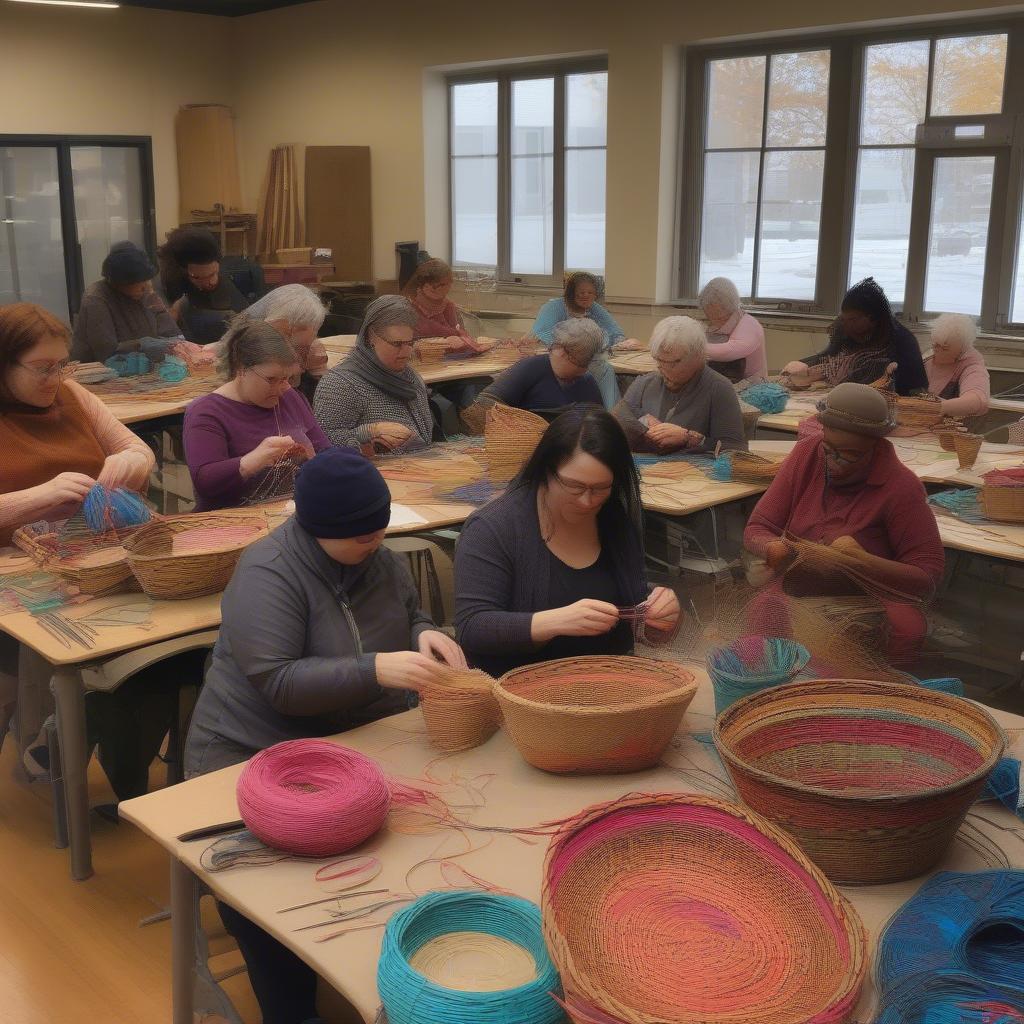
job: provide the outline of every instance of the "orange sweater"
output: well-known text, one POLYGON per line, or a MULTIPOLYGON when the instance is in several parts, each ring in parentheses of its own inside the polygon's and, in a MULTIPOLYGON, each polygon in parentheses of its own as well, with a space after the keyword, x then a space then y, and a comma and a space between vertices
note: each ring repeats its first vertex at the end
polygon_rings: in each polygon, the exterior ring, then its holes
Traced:
POLYGON ((81 472, 103 483, 116 479, 123 481, 122 485, 138 489, 143 487, 155 462, 154 456, 147 445, 114 417, 100 399, 75 382, 66 380, 62 385, 52 406, 41 411, 22 406, 0 406, 0 500, 0 546, 8 544, 13 531, 22 525, 64 510, 55 509, 33 489, 64 472, 81 472))

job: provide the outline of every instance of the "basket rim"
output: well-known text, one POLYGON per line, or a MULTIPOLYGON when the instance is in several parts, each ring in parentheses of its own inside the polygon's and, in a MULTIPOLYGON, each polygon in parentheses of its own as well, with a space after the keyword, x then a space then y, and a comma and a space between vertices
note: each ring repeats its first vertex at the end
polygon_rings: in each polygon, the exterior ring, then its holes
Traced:
MULTIPOLYGON (((257 515, 247 516, 230 516, 231 522, 238 525, 257 525, 260 529, 250 537, 236 542, 230 546, 198 550, 179 553, 167 552, 159 554, 151 554, 135 551, 135 544, 145 539, 149 532, 156 533, 158 528, 170 528, 172 533, 183 532, 173 530, 174 523, 188 524, 195 514, 182 514, 184 515, 167 517, 140 527, 137 532, 125 540, 123 546, 130 561, 141 562, 166 561, 171 560, 178 561, 194 558, 206 558, 217 555, 230 554, 236 551, 243 550, 269 532, 265 517, 257 515)), ((205 524, 196 522, 196 528, 202 528, 205 524)))
POLYGON ((759 781, 800 793, 853 804, 899 804, 942 795, 966 788, 987 776, 1005 752, 1006 738, 1004 730, 985 708, 973 701, 910 684, 859 679, 815 679, 787 683, 740 698, 716 718, 712 734, 714 744, 722 759, 759 781), (873 689, 878 692, 907 691, 907 696, 913 696, 915 691, 924 692, 949 708, 958 708, 961 702, 969 708, 993 730, 996 740, 993 751, 981 766, 968 775, 945 785, 923 789, 918 792, 893 794, 847 793, 824 787, 803 784, 754 766, 735 752, 722 736, 722 728, 760 702, 770 703, 780 694, 798 689, 825 685, 831 687, 837 684, 852 684, 857 688, 873 689))
POLYGON ((641 657, 622 655, 601 656, 597 655, 557 659, 521 666, 505 673, 493 682, 492 691, 498 701, 513 704, 535 711, 558 713, 571 712, 578 715, 597 717, 649 709, 688 696, 693 697, 699 685, 695 674, 680 664, 641 657), (600 706, 566 703, 552 703, 525 698, 505 688, 504 684, 509 676, 528 670, 559 665, 570 662, 576 663, 586 658, 605 661, 613 658, 662 666, 672 666, 673 672, 689 677, 684 683, 658 696, 656 701, 649 698, 611 706, 600 706))

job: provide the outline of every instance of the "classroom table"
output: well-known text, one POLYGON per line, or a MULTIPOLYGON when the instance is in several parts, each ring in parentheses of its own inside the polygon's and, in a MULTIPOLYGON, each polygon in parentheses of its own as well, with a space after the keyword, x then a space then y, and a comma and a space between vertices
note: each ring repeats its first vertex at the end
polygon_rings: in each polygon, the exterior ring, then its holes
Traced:
POLYGON ((614 371, 618 374, 635 376, 652 372, 657 368, 649 349, 643 349, 618 353, 612 352, 609 357, 609 362, 614 371))
MULTIPOLYGON (((162 658, 199 646, 209 646, 209 639, 201 635, 220 627, 220 593, 187 600, 151 600, 149 621, 145 625, 102 626, 91 648, 57 640, 28 610, 0 615, 0 630, 35 651, 52 667, 51 686, 55 698, 57 725, 63 770, 60 781, 66 811, 72 878, 80 881, 92 875, 87 776, 88 756, 84 700, 86 684, 82 675, 129 651, 144 658, 147 651, 162 658)), ((396 510, 397 523, 387 532, 397 535, 427 531, 462 522, 473 508, 459 503, 427 502, 400 506, 396 510)), ((59 609, 71 621, 148 600, 137 592, 94 598, 59 609)), ((0 574, 29 569, 32 561, 14 549, 0 550, 0 574)), ((266 507, 269 528, 276 526, 290 514, 285 501, 266 507)))
MULTIPOLYGON (((122 804, 120 813, 168 851, 171 863, 173 1024, 192 1024, 192 974, 194 955, 196 885, 200 882, 289 947, 351 1003, 364 1021, 373 1021, 377 1008, 376 969, 384 921, 397 907, 387 908, 357 923, 379 925, 325 941, 316 940, 345 926, 296 932, 297 928, 329 919, 321 906, 282 915, 281 910, 326 896, 329 889, 315 882, 314 871, 327 861, 294 859, 208 872, 199 860, 210 839, 181 844, 175 837, 190 830, 239 818, 234 792, 240 764, 122 804)), ((585 807, 633 792, 702 792, 719 797, 729 788, 723 768, 707 744, 693 737, 710 731, 714 721, 712 690, 702 666, 691 666, 701 685, 660 767, 630 775, 556 776, 526 765, 503 730, 480 747, 442 759, 428 741, 418 709, 343 734, 335 739, 378 760, 392 777, 420 780, 428 776, 447 783, 438 789, 472 824, 526 827, 572 815, 585 807), (700 772, 712 773, 719 781, 713 782, 700 772)), ((405 834, 386 828, 359 849, 380 859, 384 868, 369 888, 419 894, 444 886, 438 863, 421 863, 429 859, 462 854, 455 863, 487 882, 539 903, 546 837, 449 831, 436 834, 405 834)), ((862 917, 873 944, 882 926, 929 875, 903 883, 842 889, 862 917)), ((1004 849, 1013 867, 1024 868, 1024 843, 1012 833, 1021 824, 1008 810, 993 804, 975 805, 971 822, 1004 849)), ((980 869, 987 866, 969 844, 955 841, 934 871, 980 869)), ((992 710, 1011 738, 1010 751, 1020 755, 1024 718, 992 710)), ((874 986, 867 976, 856 1012, 859 1020, 873 1019, 874 986)), ((375 894, 365 904, 349 898, 346 909, 389 898, 375 894)))

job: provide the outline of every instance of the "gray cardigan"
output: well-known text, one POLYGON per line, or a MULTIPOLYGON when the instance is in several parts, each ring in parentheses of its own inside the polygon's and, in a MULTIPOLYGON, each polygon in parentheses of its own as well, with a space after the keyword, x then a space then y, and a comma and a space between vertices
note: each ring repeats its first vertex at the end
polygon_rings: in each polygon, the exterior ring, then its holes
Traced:
POLYGON ((408 571, 396 555, 384 547, 359 566, 345 567, 331 560, 316 541, 292 519, 246 550, 222 599, 222 624, 210 667, 194 713, 186 744, 185 765, 187 775, 203 774, 245 760, 261 749, 283 740, 330 735, 408 707, 410 702, 401 692, 382 690, 376 679, 374 653, 415 649, 421 632, 437 627, 419 610, 419 597, 408 571))
POLYGON ((640 376, 630 386, 613 411, 627 435, 634 450, 645 449, 644 436, 646 429, 639 421, 641 416, 649 414, 663 421, 703 434, 707 440, 702 447, 690 450, 701 452, 713 451, 720 440, 724 449, 746 449, 748 445, 745 437, 739 400, 731 383, 720 374, 706 366, 678 391, 670 391, 657 371, 640 376))
POLYGON ((182 332, 157 294, 151 291, 138 300, 127 297, 103 280, 90 285, 83 296, 72 336, 71 358, 85 362, 94 361, 102 362, 114 355, 120 347, 143 338, 181 338, 182 332))
MULTIPOLYGON (((461 533, 455 559, 455 624, 459 642, 472 662, 474 655, 505 655, 536 652, 540 647, 530 637, 533 612, 545 608, 550 584, 550 553, 541 535, 536 506, 536 488, 524 486, 507 492, 471 515, 461 533)), ((598 523, 602 550, 610 552, 618 589, 629 604, 639 604, 649 593, 640 538, 624 514, 606 507, 599 515, 598 523)))

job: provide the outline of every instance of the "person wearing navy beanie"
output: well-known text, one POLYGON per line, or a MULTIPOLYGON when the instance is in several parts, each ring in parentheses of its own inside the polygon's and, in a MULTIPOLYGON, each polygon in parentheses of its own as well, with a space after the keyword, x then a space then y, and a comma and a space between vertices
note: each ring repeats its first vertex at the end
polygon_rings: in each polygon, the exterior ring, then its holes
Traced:
MULTIPOLYGON (((402 557, 382 546, 392 504, 387 484, 372 461, 353 449, 338 446, 320 452, 301 467, 294 491, 295 515, 245 551, 221 600, 222 626, 190 726, 185 753, 185 773, 191 777, 235 764, 278 742, 331 735, 412 707, 417 691, 442 683, 446 667, 464 669, 467 663, 460 647, 437 628, 419 606, 419 595, 402 557)), ((287 948, 231 907, 218 903, 222 919, 242 951, 265 1024, 313 1024, 316 1020, 316 974, 287 948)))

